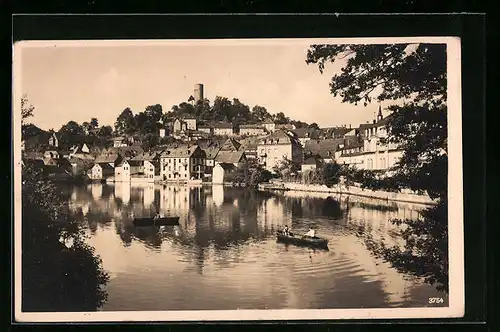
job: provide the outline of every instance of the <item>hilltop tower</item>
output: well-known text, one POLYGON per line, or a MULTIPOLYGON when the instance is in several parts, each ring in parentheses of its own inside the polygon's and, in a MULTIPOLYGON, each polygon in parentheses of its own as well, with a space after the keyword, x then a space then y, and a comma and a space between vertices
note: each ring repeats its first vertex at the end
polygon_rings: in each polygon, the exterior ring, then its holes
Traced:
POLYGON ((204 85, 202 84, 195 84, 194 89, 194 101, 196 104, 199 100, 203 100, 204 98, 204 85))

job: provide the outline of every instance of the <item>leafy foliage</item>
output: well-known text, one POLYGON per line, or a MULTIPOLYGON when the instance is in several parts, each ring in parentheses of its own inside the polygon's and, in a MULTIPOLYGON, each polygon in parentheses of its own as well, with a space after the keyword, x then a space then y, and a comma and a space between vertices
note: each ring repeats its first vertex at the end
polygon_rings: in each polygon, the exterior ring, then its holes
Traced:
POLYGON ((234 171, 230 180, 236 183, 242 183, 246 186, 252 188, 257 188, 258 184, 265 182, 267 182, 272 178, 272 174, 261 166, 256 162, 251 159, 246 162, 242 164, 234 171))
POLYGON ((290 180, 295 178, 296 174, 301 170, 301 164, 288 158, 284 158, 274 167, 273 171, 277 174, 282 178, 286 180, 290 180))
POLYGON ((188 116, 195 117, 201 122, 221 121, 230 122, 236 127, 241 124, 249 124, 258 123, 269 120, 272 120, 279 124, 293 124, 297 127, 308 127, 307 123, 299 121, 292 120, 285 116, 283 112, 272 114, 263 106, 255 105, 250 111, 250 107, 242 102, 237 98, 230 99, 226 97, 217 96, 211 105, 208 99, 199 100, 195 105, 185 102, 172 106, 171 111, 165 113, 162 119, 164 123, 174 121, 175 118, 180 117, 180 118, 188 116))
POLYGON ((119 135, 131 134, 134 132, 136 123, 135 124, 135 119, 133 113, 131 109, 127 107, 127 108, 123 110, 117 118, 117 119, 115 123, 115 132, 119 135))
POLYGON ((331 186, 337 185, 340 181, 340 165, 335 162, 331 162, 333 163, 326 163, 323 167, 322 173, 323 177, 323 181, 325 185, 329 188, 333 187, 331 186))
POLYGON ((22 210, 23 215, 22 224, 22 287, 22 306, 24 311, 92 311, 97 309, 105 302, 107 295, 103 288, 109 279, 102 267, 100 258, 94 255, 94 249, 84 242, 84 236, 75 221, 70 219, 66 202, 62 198, 59 189, 44 176, 42 171, 34 169, 28 165, 23 167, 22 210))
POLYGON ((317 64, 321 74, 328 63, 342 62, 341 72, 333 75, 330 86, 333 96, 341 98, 343 102, 356 104, 362 102, 366 105, 375 100, 382 101, 395 101, 388 109, 393 113, 387 118, 386 127, 390 141, 404 149, 403 157, 393 170, 394 175, 383 178, 372 172, 361 173, 348 170, 348 180, 353 181, 355 177, 363 176, 362 182, 365 187, 372 188, 387 186, 391 191, 407 188, 426 194, 440 202, 436 207, 428 209, 423 220, 396 220, 392 222, 404 224, 407 228, 405 235, 406 245, 404 249, 371 246, 402 271, 426 276, 426 280, 430 283, 436 282, 439 288, 448 290, 447 217, 445 212, 447 205, 447 105, 446 44, 395 44, 393 45, 312 45, 308 51, 306 63, 317 64))
POLYGON ((33 116, 34 108, 33 104, 29 104, 27 94, 23 94, 22 98, 21 99, 21 125, 25 125, 27 119, 33 116))

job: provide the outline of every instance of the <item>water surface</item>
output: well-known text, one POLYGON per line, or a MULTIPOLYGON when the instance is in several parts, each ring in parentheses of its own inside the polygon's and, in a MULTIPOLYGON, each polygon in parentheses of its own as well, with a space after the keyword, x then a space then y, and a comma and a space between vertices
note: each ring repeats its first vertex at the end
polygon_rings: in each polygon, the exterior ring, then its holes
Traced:
POLYGON ((132 187, 121 184, 109 185, 93 184, 69 189, 71 205, 90 235, 88 241, 102 258, 104 269, 112 276, 107 286, 109 298, 102 310, 112 311, 125 310, 218 310, 241 309, 300 309, 418 307, 429 306, 428 297, 442 297, 446 300, 441 306, 447 306, 447 297, 415 278, 399 273, 387 264, 373 257, 356 234, 358 227, 363 226, 375 236, 387 242, 402 242, 398 235, 400 230, 388 221, 392 218, 416 218, 423 206, 393 203, 352 197, 331 197, 325 194, 311 194, 288 192, 280 194, 256 193, 245 189, 216 186, 201 187, 145 185, 141 187, 132 187), (319 251, 276 243, 274 232, 286 224, 296 233, 306 232, 309 227, 314 227, 318 235, 329 239, 329 251, 319 251), (132 221, 133 217, 153 216, 158 209, 163 215, 180 216, 180 226, 134 228, 132 221))

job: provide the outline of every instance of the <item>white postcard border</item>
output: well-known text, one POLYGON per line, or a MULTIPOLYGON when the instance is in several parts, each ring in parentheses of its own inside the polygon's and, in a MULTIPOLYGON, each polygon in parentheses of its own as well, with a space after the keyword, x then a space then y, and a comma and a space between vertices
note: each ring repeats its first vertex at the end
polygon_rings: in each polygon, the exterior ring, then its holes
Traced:
POLYGON ((460 39, 456 37, 405 37, 387 38, 383 38, 263 39, 176 40, 132 40, 54 41, 23 41, 14 43, 13 62, 13 173, 14 205, 14 312, 16 322, 130 322, 153 321, 203 321, 308 320, 358 319, 440 318, 463 317, 465 308, 464 277, 463 197, 461 91, 461 50, 460 39), (28 47, 58 47, 127 46, 168 45, 198 45, 202 44, 219 45, 233 44, 238 45, 275 45, 285 43, 300 43, 306 46, 313 44, 356 44, 431 43, 447 43, 448 136, 448 154, 449 158, 448 181, 449 205, 448 209, 449 223, 449 306, 432 308, 330 309, 237 310, 189 311, 127 311, 107 312, 103 311, 91 312, 49 312, 35 313, 21 312, 21 250, 22 246, 21 227, 22 220, 21 213, 22 207, 21 196, 21 134, 20 103, 22 92, 21 74, 22 69, 21 58, 22 49, 28 47))

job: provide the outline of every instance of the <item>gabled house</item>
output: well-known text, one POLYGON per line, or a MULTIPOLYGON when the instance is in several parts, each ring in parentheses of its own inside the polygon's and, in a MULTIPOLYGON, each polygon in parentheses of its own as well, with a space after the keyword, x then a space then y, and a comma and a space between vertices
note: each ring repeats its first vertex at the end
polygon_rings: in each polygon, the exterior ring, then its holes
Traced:
POLYGON ((113 177, 114 173, 114 168, 111 164, 107 163, 95 163, 91 170, 89 175, 90 179, 95 180, 104 180, 108 178, 113 177))
POLYGON ((224 151, 231 151, 235 152, 239 150, 241 146, 241 145, 238 141, 233 138, 227 138, 229 139, 225 140, 221 146, 221 150, 224 151))
POLYGON ((221 149, 221 146, 217 143, 212 143, 211 145, 203 149, 205 153, 206 158, 205 161, 206 161, 205 168, 205 174, 209 176, 211 176, 213 167, 215 166, 215 160, 217 155, 221 149))
POLYGON ((124 159, 119 162, 118 162, 114 168, 114 181, 117 182, 130 182, 131 178, 131 167, 128 161, 124 159))
POLYGON ((234 166, 238 166, 247 161, 244 151, 226 151, 220 150, 216 157, 215 158, 215 164, 233 164, 234 166))
POLYGON ((144 169, 144 175, 148 182, 153 182, 156 180, 160 180, 160 161, 158 160, 150 160, 152 161, 145 160, 143 165, 144 169))
POLYGON ((76 145, 71 147, 69 151, 69 156, 71 157, 81 155, 86 155, 90 154, 90 149, 86 143, 84 143, 82 144, 76 145))

